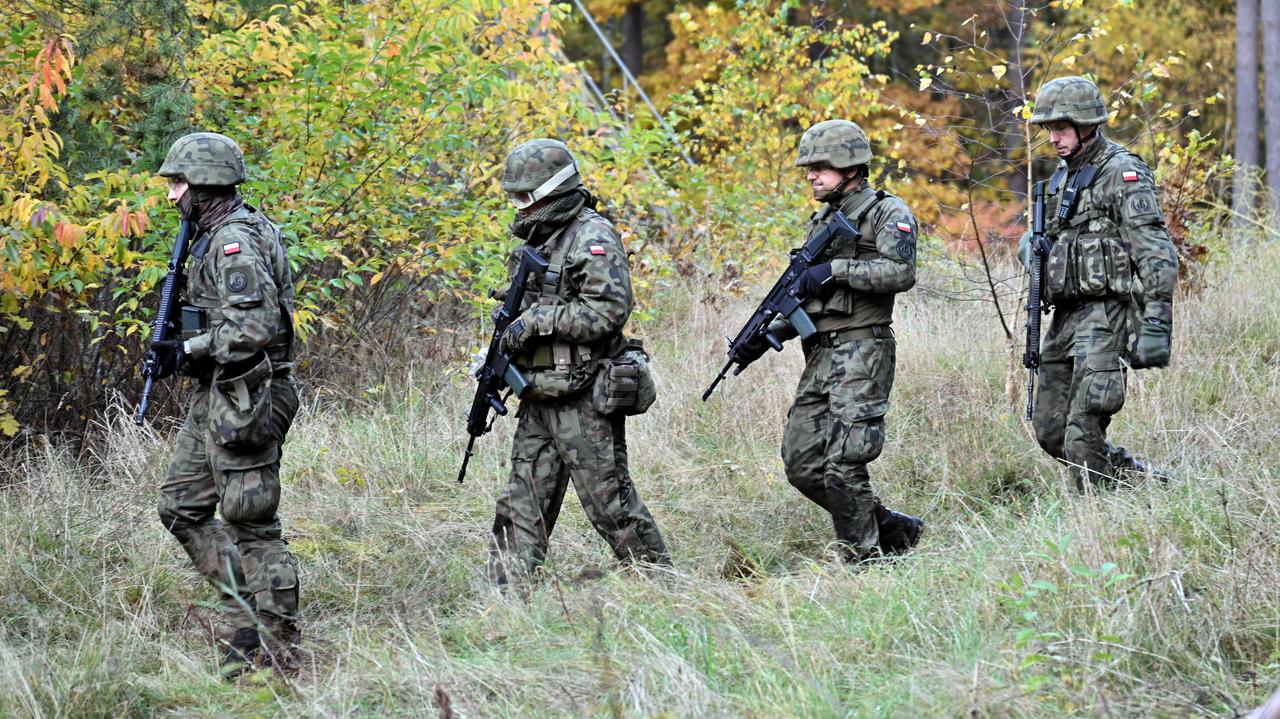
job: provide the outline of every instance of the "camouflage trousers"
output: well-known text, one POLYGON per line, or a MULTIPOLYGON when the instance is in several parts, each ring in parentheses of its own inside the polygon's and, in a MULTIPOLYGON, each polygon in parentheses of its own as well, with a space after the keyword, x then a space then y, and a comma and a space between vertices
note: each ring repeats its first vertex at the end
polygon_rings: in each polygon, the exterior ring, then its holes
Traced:
POLYGON ((522 401, 513 444, 511 470, 507 487, 497 503, 488 569, 491 580, 500 587, 531 574, 541 566, 570 481, 573 485, 586 514, 597 532, 606 540, 619 560, 670 564, 668 551, 652 515, 636 492, 629 475, 624 417, 605 417, 593 408, 589 394, 558 402, 522 401))
POLYGON ((176 451, 166 480, 160 489, 158 508, 161 521, 185 548, 196 569, 218 590, 225 615, 234 630, 262 625, 271 632, 298 620, 298 580, 294 561, 287 549, 277 511, 281 495, 279 464, 281 446, 299 405, 296 385, 291 378, 272 380, 272 419, 275 442, 251 454, 234 454, 212 443, 209 431, 209 388, 203 385, 193 394, 187 419, 178 436, 176 451), (215 518, 215 507, 222 519, 215 518))
POLYGON ((832 515, 836 540, 849 549, 863 555, 875 550, 880 537, 874 511, 876 502, 867 465, 881 454, 885 437, 884 422, 894 377, 896 342, 890 337, 882 339, 860 339, 843 342, 833 347, 806 343, 806 363, 785 430, 781 450, 788 481, 810 499, 832 515))
POLYGON ((1041 364, 1032 422, 1039 445, 1050 455, 1067 465, 1074 475, 1078 489, 1110 480, 1122 471, 1136 469, 1139 465, 1128 451, 1107 441, 1106 432, 1112 416, 1124 406, 1126 370, 1122 360, 1127 354, 1130 307, 1127 300, 1110 299, 1057 308, 1042 343, 1041 364))

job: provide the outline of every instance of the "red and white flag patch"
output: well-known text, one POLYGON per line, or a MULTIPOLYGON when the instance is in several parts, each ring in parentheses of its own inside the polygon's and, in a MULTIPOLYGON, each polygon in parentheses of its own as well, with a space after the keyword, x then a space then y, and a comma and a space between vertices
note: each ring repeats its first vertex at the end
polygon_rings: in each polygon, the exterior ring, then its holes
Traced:
POLYGON ((1126 171, 1122 173, 1122 178, 1124 182, 1134 182, 1138 181, 1139 177, 1138 173, 1135 171, 1126 171))
POLYGON ((589 250, 592 255, 605 255, 605 249, 600 245, 589 245, 589 250))
POLYGON ((910 233, 912 230, 911 226, 907 223, 898 221, 897 224, 897 229, 902 232, 910 233))
POLYGON ((224 244, 223 251, 224 256, 236 254, 241 251, 240 242, 232 242, 224 244))

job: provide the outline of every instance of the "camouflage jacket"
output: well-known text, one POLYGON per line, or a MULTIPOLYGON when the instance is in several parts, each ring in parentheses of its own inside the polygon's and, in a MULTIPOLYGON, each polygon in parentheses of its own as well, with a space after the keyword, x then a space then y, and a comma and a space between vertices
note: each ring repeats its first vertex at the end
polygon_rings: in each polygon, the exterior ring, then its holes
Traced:
POLYGON ((211 360, 222 365, 243 361, 266 347, 276 369, 288 361, 292 333, 293 287, 285 248, 278 228, 259 212, 245 204, 210 228, 203 228, 192 249, 187 275, 186 301, 207 311, 208 331, 187 340, 187 352, 198 368, 211 360))
POLYGON ((915 283, 917 224, 912 214, 902 201, 888 194, 876 203, 876 192, 865 181, 861 187, 842 198, 838 208, 829 203, 811 216, 806 226, 806 240, 826 224, 834 211, 839 208, 852 224, 866 209, 871 208, 858 228, 863 237, 855 243, 842 236, 835 240, 824 259, 831 261, 835 289, 827 298, 812 298, 804 305, 820 332, 891 324, 895 294, 911 289, 915 283))
POLYGON ((1135 297, 1143 317, 1172 323, 1172 299, 1177 277, 1177 253, 1165 226, 1152 171, 1142 159, 1103 137, 1079 156, 1059 163, 1058 169, 1046 185, 1046 237, 1053 244, 1045 265, 1045 301, 1062 304, 1113 297, 1135 297), (1091 183, 1078 191, 1073 207, 1063 207, 1070 188, 1087 166, 1097 168, 1091 183), (1068 216, 1060 220, 1060 211, 1068 216))
POLYGON ((589 208, 584 208, 562 231, 552 236, 540 248, 551 266, 545 277, 530 277, 524 299, 524 312, 534 337, 526 356, 515 358, 519 366, 533 368, 549 367, 556 364, 580 364, 598 357, 620 338, 634 302, 627 253, 620 237, 610 222, 589 208), (566 234, 575 222, 577 227, 570 237, 566 234))

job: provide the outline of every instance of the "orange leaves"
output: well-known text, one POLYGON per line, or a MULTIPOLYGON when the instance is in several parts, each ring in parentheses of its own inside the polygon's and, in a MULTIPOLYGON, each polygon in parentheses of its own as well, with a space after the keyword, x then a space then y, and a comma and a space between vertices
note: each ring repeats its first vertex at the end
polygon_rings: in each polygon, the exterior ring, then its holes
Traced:
POLYGON ((35 59, 35 72, 30 79, 28 85, 30 93, 38 96, 40 106, 47 111, 56 111, 58 108, 56 96, 66 95, 66 79, 70 79, 74 56, 67 37, 57 37, 48 41, 35 59))
POLYGON ((69 249, 75 246, 84 236, 84 229, 67 222, 59 221, 55 224, 54 231, 55 241, 63 247, 69 249))

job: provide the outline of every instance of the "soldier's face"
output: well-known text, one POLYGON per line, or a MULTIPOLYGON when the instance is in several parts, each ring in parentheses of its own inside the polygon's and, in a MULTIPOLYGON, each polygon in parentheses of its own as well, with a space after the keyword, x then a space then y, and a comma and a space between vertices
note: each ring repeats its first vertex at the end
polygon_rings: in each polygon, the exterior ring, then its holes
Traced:
POLYGON ((169 188, 167 196, 170 201, 176 204, 181 197, 188 191, 189 187, 187 181, 177 178, 169 178, 168 183, 169 188))
POLYGON ((826 164, 819 164, 806 167, 806 177, 811 186, 813 193, 816 198, 824 197, 838 187, 845 178, 844 173, 826 164))
POLYGON ((1072 123, 1065 121, 1057 121, 1044 124, 1044 128, 1049 132, 1049 140, 1059 157, 1067 157, 1076 149, 1080 141, 1076 128, 1072 123))

